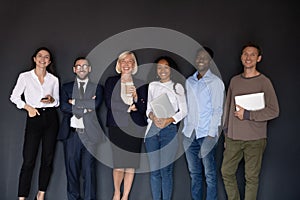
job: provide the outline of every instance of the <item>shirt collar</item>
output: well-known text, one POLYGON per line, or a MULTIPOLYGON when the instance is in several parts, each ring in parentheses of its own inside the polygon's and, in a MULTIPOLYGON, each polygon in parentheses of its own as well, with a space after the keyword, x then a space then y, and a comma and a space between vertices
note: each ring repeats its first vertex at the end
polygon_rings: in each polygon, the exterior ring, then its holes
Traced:
POLYGON ((204 77, 204 79, 211 76, 212 74, 211 70, 209 68, 202 78, 198 80, 198 76, 197 78, 199 72, 197 71, 193 74, 193 78, 198 81, 202 80, 204 77))
MULTIPOLYGON (((38 80, 38 77, 35 73, 33 68, 30 72, 33 77, 38 80)), ((47 79, 49 75, 48 71, 46 71, 46 73, 44 77, 44 79, 47 79)))
POLYGON ((172 80, 170 80, 166 82, 160 82, 159 80, 159 83, 164 85, 168 85, 173 83, 172 80))
POLYGON ((88 78, 87 78, 83 80, 82 80, 78 78, 76 78, 78 84, 78 86, 80 82, 84 82, 85 84, 86 85, 89 80, 88 78))

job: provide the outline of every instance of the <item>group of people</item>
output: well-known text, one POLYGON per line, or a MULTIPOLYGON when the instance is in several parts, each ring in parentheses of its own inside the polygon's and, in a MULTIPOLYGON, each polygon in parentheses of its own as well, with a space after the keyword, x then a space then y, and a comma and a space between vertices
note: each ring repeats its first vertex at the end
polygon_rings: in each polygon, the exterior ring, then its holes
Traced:
POLYGON ((103 100, 107 108, 106 126, 108 127, 108 138, 111 144, 113 160, 113 179, 114 189, 113 200, 128 200, 134 178, 135 170, 140 167, 140 154, 143 141, 149 159, 151 195, 153 200, 171 200, 173 191, 173 169, 179 144, 178 133, 178 124, 182 123, 183 145, 191 179, 191 195, 193 200, 202 199, 205 193, 208 200, 217 200, 217 169, 215 157, 217 143, 222 129, 225 137, 223 161, 221 171, 228 199, 239 200, 240 196, 236 179, 236 172, 241 159, 245 159, 245 200, 256 200, 263 153, 266 146, 267 130, 267 122, 279 115, 278 101, 271 81, 257 70, 257 65, 262 59, 261 47, 253 43, 247 43, 242 49, 240 58, 243 65, 243 72, 231 79, 225 100, 225 88, 223 82, 211 69, 214 53, 209 47, 203 47, 196 53, 195 64, 196 72, 182 84, 174 76, 179 69, 175 61, 170 56, 161 56, 154 61, 157 79, 147 84, 134 76, 139 68, 134 52, 128 51, 122 52, 117 59, 115 69, 118 75, 107 78, 104 87, 88 79, 92 69, 90 61, 85 57, 76 58, 73 65, 73 71, 76 75, 75 81, 63 84, 61 88, 53 70, 53 58, 49 49, 44 47, 37 49, 32 57, 34 69, 20 74, 11 95, 10 99, 20 109, 25 109, 27 114, 23 151, 23 162, 19 178, 18 200, 25 200, 29 195, 32 176, 40 143, 42 143, 41 163, 39 174, 39 190, 36 195, 36 200, 44 200, 51 174, 56 142, 57 138, 63 142, 67 180, 67 195, 69 200, 83 199, 88 200, 96 199, 96 174, 95 169, 96 161, 92 149, 106 139, 101 132, 97 112, 103 100), (256 93, 264 93, 264 108, 257 110, 246 109, 235 103, 235 96, 256 93), (152 103, 160 97, 165 94, 173 110, 164 116, 158 114, 152 103), (57 111, 58 106, 63 114, 60 126, 57 111), (83 197, 81 197, 80 180, 82 175, 83 181, 83 197), (203 187, 203 178, 206 183, 206 193, 203 187))

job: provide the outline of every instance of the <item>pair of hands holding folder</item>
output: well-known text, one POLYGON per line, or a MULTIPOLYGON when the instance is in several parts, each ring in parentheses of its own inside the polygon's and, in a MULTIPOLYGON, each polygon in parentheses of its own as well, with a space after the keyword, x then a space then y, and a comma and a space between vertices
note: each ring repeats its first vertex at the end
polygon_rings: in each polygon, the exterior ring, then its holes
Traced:
POLYGON ((150 111, 149 116, 149 117, 157 127, 162 129, 163 128, 164 128, 170 124, 175 121, 172 117, 168 118, 157 118, 152 111, 151 113, 150 111))

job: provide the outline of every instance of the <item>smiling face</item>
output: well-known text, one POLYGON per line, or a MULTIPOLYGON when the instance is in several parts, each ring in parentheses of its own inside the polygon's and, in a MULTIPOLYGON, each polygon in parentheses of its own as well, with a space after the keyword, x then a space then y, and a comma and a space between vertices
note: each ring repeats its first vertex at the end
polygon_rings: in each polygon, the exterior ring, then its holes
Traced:
POLYGON ((241 61, 245 69, 255 69, 257 64, 257 63, 261 61, 261 55, 259 55, 259 52, 257 48, 253 47, 247 47, 243 49, 241 57, 241 61))
POLYGON ((171 67, 170 67, 168 62, 164 59, 160 60, 159 60, 157 64, 157 74, 159 77, 161 82, 166 82, 170 80, 171 72, 171 67))
POLYGON ((211 58, 209 54, 204 50, 200 50, 197 55, 195 62, 195 66, 198 71, 199 72, 204 74, 209 68, 210 66, 211 58))
POLYGON ((81 60, 77 60, 74 67, 73 68, 74 73, 76 73, 77 77, 81 80, 82 80, 86 79, 88 75, 91 71, 91 67, 88 62, 88 61, 84 59, 79 59, 81 60))
POLYGON ((120 69, 122 74, 132 74, 133 70, 135 66, 135 62, 131 54, 126 55, 124 58, 123 58, 118 61, 119 63, 120 69))
POLYGON ((39 50, 35 57, 33 57, 33 59, 35 63, 37 68, 45 68, 51 63, 51 59, 50 54, 48 51, 44 50, 40 50, 40 52, 39 50))

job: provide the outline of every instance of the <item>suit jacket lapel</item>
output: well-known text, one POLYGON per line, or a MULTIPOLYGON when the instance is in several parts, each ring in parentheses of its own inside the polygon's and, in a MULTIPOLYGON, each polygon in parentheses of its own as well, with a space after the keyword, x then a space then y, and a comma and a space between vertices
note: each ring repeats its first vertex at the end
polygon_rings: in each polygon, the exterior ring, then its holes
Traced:
POLYGON ((73 91, 72 98, 74 99, 78 99, 79 97, 79 93, 78 84, 76 80, 75 79, 73 87, 73 91))

